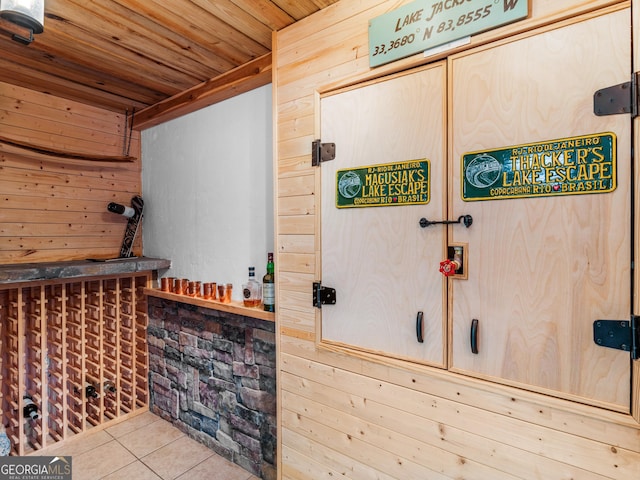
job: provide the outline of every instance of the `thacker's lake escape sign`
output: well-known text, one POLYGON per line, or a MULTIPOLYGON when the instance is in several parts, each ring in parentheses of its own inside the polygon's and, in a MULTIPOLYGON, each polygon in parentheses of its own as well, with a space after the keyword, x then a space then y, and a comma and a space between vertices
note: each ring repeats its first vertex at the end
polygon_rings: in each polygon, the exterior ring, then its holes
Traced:
POLYGON ((616 189, 616 138, 614 133, 601 133, 496 149, 466 153, 462 156, 461 183, 462 200, 469 201, 546 196, 603 193, 610 192, 616 189))
POLYGON ((528 17, 528 0, 418 0, 369 21, 369 52, 370 66, 374 67, 475 34, 495 28, 528 17))
POLYGON ((430 201, 430 161, 425 159, 395 163, 384 164, 340 170, 336 172, 336 207, 341 208, 425 204, 430 201))

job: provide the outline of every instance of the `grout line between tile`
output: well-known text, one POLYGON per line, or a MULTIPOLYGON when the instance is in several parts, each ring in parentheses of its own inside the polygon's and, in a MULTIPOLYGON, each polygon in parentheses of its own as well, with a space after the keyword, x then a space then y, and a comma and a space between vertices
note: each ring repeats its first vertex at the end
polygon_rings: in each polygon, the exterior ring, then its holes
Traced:
MULTIPOLYGON (((142 459, 139 459, 140 462, 144 465, 151 471, 161 479, 164 479, 163 474, 152 467, 152 466, 147 463, 142 459)), ((178 478, 181 476, 185 474, 183 473, 174 478, 178 478)))

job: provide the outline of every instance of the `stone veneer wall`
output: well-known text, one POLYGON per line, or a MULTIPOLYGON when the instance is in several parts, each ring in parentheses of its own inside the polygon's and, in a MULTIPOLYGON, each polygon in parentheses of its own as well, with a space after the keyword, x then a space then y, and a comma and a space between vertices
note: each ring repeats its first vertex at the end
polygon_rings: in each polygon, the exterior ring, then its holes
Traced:
POLYGON ((149 320, 148 335, 150 374, 151 410, 171 422, 191 437, 206 445, 216 452, 261 478, 270 480, 276 478, 276 392, 275 369, 275 323, 153 297, 149 297, 149 320))

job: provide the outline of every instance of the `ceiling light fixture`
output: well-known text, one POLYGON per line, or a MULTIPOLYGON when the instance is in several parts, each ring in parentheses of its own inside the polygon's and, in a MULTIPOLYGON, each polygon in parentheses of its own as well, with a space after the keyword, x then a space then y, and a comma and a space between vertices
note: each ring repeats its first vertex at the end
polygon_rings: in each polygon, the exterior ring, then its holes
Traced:
POLYGON ((0 16, 12 23, 27 30, 29 35, 27 36, 19 32, 12 32, 13 39, 17 41, 29 45, 33 40, 33 34, 43 33, 44 27, 44 0, 0 0, 0 16))

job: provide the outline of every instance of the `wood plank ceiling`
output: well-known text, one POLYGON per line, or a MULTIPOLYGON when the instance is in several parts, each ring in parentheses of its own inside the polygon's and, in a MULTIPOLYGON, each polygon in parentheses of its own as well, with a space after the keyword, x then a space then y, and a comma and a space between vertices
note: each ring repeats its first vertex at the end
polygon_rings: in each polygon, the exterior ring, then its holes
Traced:
POLYGON ((147 109, 200 85, 231 74, 244 66, 259 69, 268 63, 269 71, 272 33, 338 1, 333 0, 45 0, 44 33, 37 35, 29 46, 11 40, 10 35, 0 35, 0 81, 118 112, 147 109))

